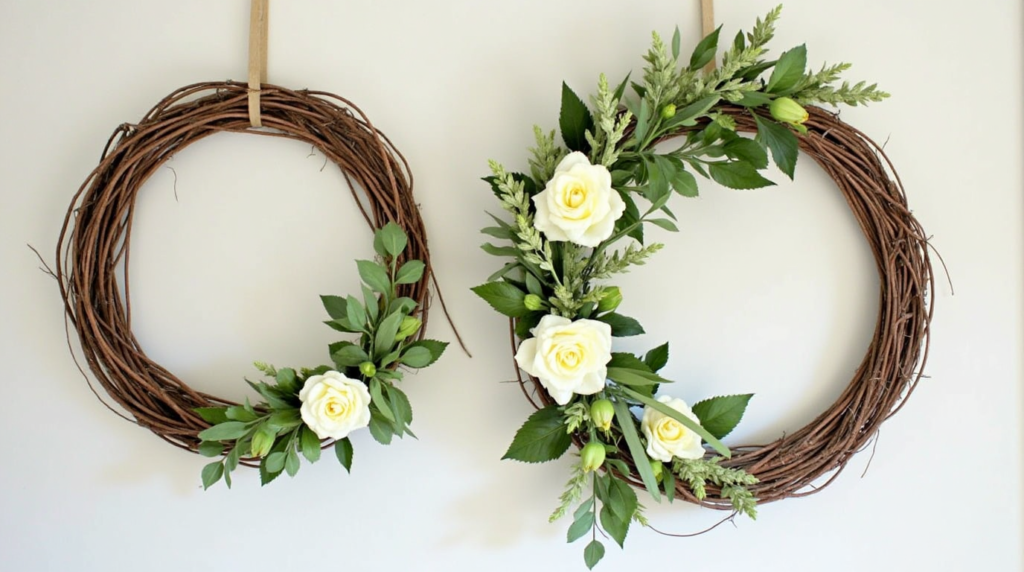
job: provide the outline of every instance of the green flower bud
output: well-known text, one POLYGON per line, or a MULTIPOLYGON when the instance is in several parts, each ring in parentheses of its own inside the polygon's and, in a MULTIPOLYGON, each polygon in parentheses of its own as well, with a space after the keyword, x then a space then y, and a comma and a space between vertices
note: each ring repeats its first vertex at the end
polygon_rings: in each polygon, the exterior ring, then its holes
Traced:
POLYGON ((778 97, 770 105, 770 114, 777 120, 781 122, 797 125, 802 124, 809 118, 808 112, 799 104, 792 99, 787 97, 778 97))
POLYGON ((610 429, 612 421, 614 417, 614 408, 612 402, 607 399, 600 399, 593 402, 590 409, 590 416, 595 425, 601 430, 606 431, 610 429))
POLYGON ((664 466, 662 462, 657 460, 651 460, 650 462, 651 468, 657 482, 662 482, 663 478, 663 472, 664 466))
POLYGON ((666 120, 672 118, 676 113, 676 106, 673 104, 668 104, 662 108, 660 113, 662 118, 666 120))
POLYGON ((406 316, 403 320, 396 335, 396 341, 401 341, 415 334, 419 330, 422 325, 422 321, 416 317, 406 316))
POLYGON ((369 361, 360 363, 359 368, 361 374, 368 378, 372 378, 376 374, 377 370, 375 364, 369 361))
POLYGON ((603 465, 606 455, 604 445, 597 441, 591 441, 581 450, 581 457, 582 467, 585 472, 595 471, 603 465))
POLYGON ((604 288, 604 293, 598 304, 598 311, 605 312, 614 311, 621 303, 623 298, 620 289, 616 286, 604 288))
POLYGON ((533 294, 527 294, 524 299, 524 304, 527 309, 533 311, 541 310, 544 306, 544 301, 540 296, 533 294))
POLYGON ((252 457, 263 457, 270 453, 275 441, 276 433, 270 431, 264 427, 254 433, 251 442, 250 453, 252 457))

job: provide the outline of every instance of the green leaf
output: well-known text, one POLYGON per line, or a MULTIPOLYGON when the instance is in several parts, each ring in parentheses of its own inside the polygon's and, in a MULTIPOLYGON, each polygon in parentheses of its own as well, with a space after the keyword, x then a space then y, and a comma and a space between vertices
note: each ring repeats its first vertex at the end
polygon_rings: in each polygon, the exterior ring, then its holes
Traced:
POLYGON ((677 25, 673 34, 671 46, 673 59, 678 59, 680 52, 681 37, 679 29, 677 25))
POLYGON ((346 317, 332 320, 326 321, 324 323, 335 330, 347 333, 358 333, 361 331, 351 326, 351 325, 346 317))
POLYGON ((522 317, 530 312, 524 304, 525 293, 518 288, 506 282, 489 282, 473 288, 472 291, 482 298, 498 312, 509 317, 522 317))
POLYGON ((400 426, 404 431, 408 432, 407 425, 411 424, 413 420, 413 412, 410 401, 405 393, 398 388, 392 385, 386 386, 388 394, 396 420, 400 426))
POLYGON ((377 298, 371 289, 365 285, 361 285, 361 288, 364 300, 364 307, 369 317, 370 322, 376 322, 379 314, 379 303, 377 298))
POLYGON ((587 152, 587 143, 584 135, 587 130, 593 131, 594 123, 591 113, 582 100, 563 82, 562 88, 561 107, 559 122, 561 133, 566 146, 571 151, 587 152))
POLYGON ((590 532, 594 525, 594 515, 593 511, 588 511, 583 513, 576 519, 574 521, 567 531, 567 542, 572 543, 590 532))
POLYGON ((606 323, 611 326, 613 337, 628 337, 645 333, 644 329, 636 319, 612 312, 596 318, 599 321, 606 323))
POLYGON ((410 315, 417 305, 416 301, 406 297, 399 297, 392 301, 388 309, 388 313, 400 312, 405 315, 410 315))
POLYGON ((608 489, 604 501, 618 519, 624 522, 630 521, 638 506, 638 501, 637 496, 634 490, 630 485, 618 478, 613 476, 608 479, 608 489))
POLYGON ((587 567, 592 570, 597 563, 602 559, 605 553, 605 549, 602 543, 595 539, 590 542, 586 547, 584 551, 584 559, 587 567))
POLYGON ((208 457, 214 457, 222 455, 224 451, 224 445, 219 442, 213 441, 204 441, 199 444, 197 451, 201 456, 208 457))
POLYGON ((426 349, 430 352, 431 358, 428 362, 422 365, 415 366, 410 364, 410 367, 424 368, 432 364, 438 360, 444 352, 449 343, 435 340, 425 339, 408 345, 405 351, 421 347, 426 349))
POLYGON ((614 367, 609 367, 607 370, 607 377, 613 381, 621 385, 636 386, 642 387, 662 383, 670 383, 670 381, 663 378, 654 373, 650 373, 637 370, 614 367))
POLYGON ((294 447, 289 447, 285 457, 285 470, 289 476, 294 477, 300 467, 300 460, 294 447))
POLYGON ((283 392, 290 393, 296 393, 299 389, 297 383, 295 370, 291 368, 283 368, 277 371, 276 380, 277 385, 283 392))
POLYGON ((627 387, 619 387, 625 394, 642 403, 670 417, 696 433, 722 456, 726 458, 731 458, 731 451, 715 437, 699 424, 672 408, 656 400, 649 396, 644 395, 627 387))
POLYGON ((595 502, 594 496, 590 496, 579 505, 574 512, 573 517, 575 521, 581 519, 583 514, 587 512, 592 512, 593 506, 595 502))
POLYGON ((709 164, 710 173, 712 178, 721 185, 734 189, 754 189, 774 185, 775 183, 761 176, 755 168, 749 163, 732 161, 734 162, 717 162, 709 164))
POLYGON ((342 347, 331 355, 332 359, 339 368, 354 367, 364 362, 369 360, 369 357, 362 348, 354 344, 350 344, 342 347))
POLYGON ((792 180, 794 176, 795 167, 798 157, 799 143, 796 135, 785 126, 760 116, 755 113, 754 117, 758 130, 755 141, 767 147, 771 152, 773 160, 780 170, 792 180))
POLYGON ((543 297, 543 287, 540 281, 530 272, 526 272, 525 281, 527 288, 527 292, 543 297))
POLYGON ((429 349, 421 346, 408 347, 401 357, 401 361, 403 364, 413 368, 422 368, 433 362, 434 359, 429 349))
POLYGON ((375 378, 371 380, 369 387, 372 399, 372 403, 376 406, 378 412, 391 423, 395 423, 395 418, 391 408, 390 403, 383 394, 382 387, 382 383, 375 378))
POLYGON ((226 407, 201 407, 193 409, 202 418, 210 424, 214 425, 228 421, 226 414, 226 407))
POLYGON ((738 137, 724 145, 725 154, 731 158, 741 160, 749 163, 757 169, 763 169, 767 167, 768 163, 768 157, 764 148, 756 141, 742 137, 738 137))
MULTIPOLYGON (((660 501, 660 495, 658 484, 651 468, 649 459, 637 433, 635 420, 626 403, 618 399, 612 401, 615 411, 615 416, 634 463, 646 488, 655 501, 660 501)), ((619 541, 620 547, 623 542, 619 541)))
POLYGON ((318 461, 321 455, 321 451, 320 440, 312 429, 304 425, 301 430, 300 439, 300 444, 303 454, 310 463, 318 461))
POLYGON ((628 532, 630 521, 622 521, 612 512, 609 506, 605 503, 600 513, 600 520, 603 528, 612 538, 622 548, 628 532))
POLYGON ((697 71, 713 60, 717 51, 718 38, 721 30, 721 25, 712 32, 702 39, 695 48, 691 56, 689 68, 692 71, 697 71))
POLYGON ((636 356, 630 353, 618 352, 613 352, 611 360, 605 365, 609 368, 617 368, 637 370, 649 373, 654 372, 647 364, 636 356))
POLYGON ((286 453, 283 451, 276 451, 265 457, 266 468, 269 473, 279 473, 284 469, 286 457, 286 453))
POLYGON ((794 88, 803 77, 806 65, 806 45, 800 45, 783 53, 777 62, 765 88, 765 92, 784 95, 794 88))
POLYGON ((770 104, 772 100, 770 96, 758 91, 748 91, 743 93, 743 97, 735 103, 739 105, 752 108, 770 104))
POLYGON ((375 233, 375 239, 380 236, 380 242, 387 254, 393 257, 398 257, 405 249, 408 242, 407 235, 400 226, 393 222, 389 222, 375 233))
POLYGON ((390 445, 394 434, 393 425, 387 420, 377 411, 372 411, 369 426, 371 434, 375 440, 384 445, 390 445))
POLYGON ((617 87, 613 95, 613 101, 617 102, 621 101, 625 91, 626 86, 628 85, 629 79, 631 72, 630 72, 617 87))
POLYGON ((225 411, 227 419, 235 421, 248 422, 256 420, 258 417, 255 413, 250 411, 243 406, 239 405, 227 407, 225 411))
POLYGON ((397 333, 405 316, 400 312, 394 312, 382 320, 376 331, 374 346, 374 356, 379 358, 389 353, 394 344, 397 333))
POLYGON ((331 295, 322 295, 320 297, 325 309, 331 318, 335 319, 347 317, 346 300, 342 297, 331 295))
POLYGON ((534 412, 517 432, 512 443, 502 458, 531 463, 545 462, 559 458, 564 454, 571 444, 571 436, 566 432, 563 420, 563 413, 559 407, 552 405, 534 412))
POLYGON ((501 257, 518 257, 520 253, 519 249, 513 246, 503 247, 499 247, 489 243, 485 243, 480 246, 482 250, 491 255, 501 257))
POLYGON ((362 303, 353 296, 347 296, 347 318, 349 323, 355 328, 361 331, 366 331, 367 315, 362 303))
POLYGON ((693 126, 697 124, 696 120, 707 113, 716 104, 720 101, 720 96, 715 95, 708 96, 696 101, 677 111, 675 115, 663 124, 663 129, 666 130, 681 126, 693 126))
POLYGON ((646 98, 640 100, 640 107, 635 113, 637 119, 636 122, 633 135, 639 145, 645 140, 650 122, 651 111, 646 98))
POLYGON ((199 433, 198 436, 201 440, 208 441, 223 441, 241 438, 249 432, 249 426, 245 423, 237 421, 227 421, 213 426, 199 433))
POLYGON ((697 197, 699 193, 696 179, 692 174, 682 168, 682 163, 673 174, 671 181, 672 188, 678 193, 685 197, 697 197))
POLYGON ((298 426, 302 423, 301 419, 300 410, 296 408, 289 408, 273 412, 266 421, 269 426, 284 430, 290 429, 298 426))
POLYGON ((395 284, 412 284, 420 281, 424 273, 425 265, 421 260, 409 260, 401 266, 396 275, 395 284))
POLYGON ((338 460, 345 469, 350 473, 353 459, 353 448, 349 439, 345 438, 334 443, 334 449, 338 460))
POLYGON ((663 368, 667 364, 669 357, 669 345, 667 341, 666 343, 651 350, 646 354, 643 360, 644 362, 652 371, 656 372, 663 368))
POLYGON ((664 492, 670 503, 674 500, 676 492, 675 477, 670 468, 663 468, 662 475, 662 485, 664 492))
POLYGON ((203 482, 204 490, 208 489, 214 484, 221 479, 224 474, 224 467, 221 461, 217 461, 207 464, 202 470, 201 477, 203 482))
POLYGON ((721 439, 728 434, 738 425, 742 418, 752 394, 744 394, 740 395, 722 396, 707 399, 696 403, 692 408, 693 413, 700 419, 701 426, 717 438, 721 439))
POLYGON ((391 288, 390 280, 386 272, 380 265, 373 261, 365 260, 357 260, 356 262, 361 279, 374 291, 383 294, 390 294, 391 288))
POLYGON ((663 218, 656 219, 645 219, 645 222, 651 223, 664 229, 673 232, 678 232, 678 227, 671 220, 663 218))

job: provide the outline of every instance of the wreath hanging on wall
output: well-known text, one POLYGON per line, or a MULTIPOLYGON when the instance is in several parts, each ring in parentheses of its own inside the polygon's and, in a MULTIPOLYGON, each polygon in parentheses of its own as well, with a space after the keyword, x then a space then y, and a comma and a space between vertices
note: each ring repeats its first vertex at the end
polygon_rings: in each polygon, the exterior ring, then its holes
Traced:
POLYGON ((888 97, 873 84, 838 82, 849 64, 824 65, 819 71, 808 71, 805 46, 797 46, 769 60, 766 51, 781 10, 779 6, 724 48, 718 69, 704 70, 718 52, 720 28, 700 40, 689 59, 681 61, 679 29, 667 47, 655 32, 640 82, 627 77, 614 88, 602 74, 589 107, 563 83, 559 124, 562 142, 535 126, 536 147, 530 149, 530 174, 514 173, 492 160, 488 183, 511 220, 492 215, 495 224, 482 232, 509 245, 483 244, 484 251, 510 260, 474 291, 510 321, 517 376, 525 396, 537 410, 519 430, 503 458, 533 463, 558 459, 575 443, 581 455, 551 521, 572 513, 567 541, 589 537, 583 556, 591 569, 604 555, 599 528, 622 547, 632 523, 647 524, 635 488, 645 490, 654 501, 673 498, 756 517, 756 504, 812 494, 832 481, 917 385, 927 354, 932 276, 924 231, 908 209, 901 182, 879 145, 820 106, 861 105, 888 97), (734 189, 757 189, 774 184, 761 173, 772 162, 791 179, 800 151, 824 168, 846 199, 872 249, 880 279, 880 308, 874 335, 859 369, 841 397, 807 426, 766 445, 726 446, 722 441, 741 420, 752 395, 717 396, 692 403, 658 392, 669 381, 659 373, 670 358, 668 342, 641 355, 613 351, 614 338, 644 333, 640 322, 619 312, 624 292, 606 281, 655 255, 664 245, 645 241, 645 225, 677 231, 669 203, 673 195, 698 196, 697 175, 734 189))
POLYGON ((426 368, 440 357, 448 344, 423 338, 428 316, 431 269, 425 228, 412 194, 412 179, 405 159, 353 103, 333 94, 260 84, 256 119, 252 115, 253 88, 237 82, 215 82, 184 86, 160 102, 136 124, 122 124, 109 139, 100 162, 75 195, 66 216, 57 246, 57 277, 69 321, 80 341, 85 361, 103 390, 124 413, 105 401, 90 381, 93 391, 112 410, 176 446, 218 459, 201 470, 206 489, 223 478, 230 487, 232 471, 240 465, 258 466, 263 485, 285 472, 293 476, 300 468, 300 454, 310 462, 319 460, 322 448, 332 447, 345 470, 351 469, 353 450, 347 435, 367 426, 375 440, 386 445, 395 437, 411 434, 412 406, 396 383, 403 379, 403 368, 426 368), (368 226, 374 230, 375 259, 356 261, 363 284, 359 296, 322 296, 328 326, 353 337, 328 346, 329 365, 297 369, 255 364, 268 381, 248 382, 263 401, 238 403, 196 390, 148 357, 132 331, 129 278, 131 234, 136 202, 144 182, 174 154, 201 139, 224 131, 291 138, 316 147, 342 171, 368 226))

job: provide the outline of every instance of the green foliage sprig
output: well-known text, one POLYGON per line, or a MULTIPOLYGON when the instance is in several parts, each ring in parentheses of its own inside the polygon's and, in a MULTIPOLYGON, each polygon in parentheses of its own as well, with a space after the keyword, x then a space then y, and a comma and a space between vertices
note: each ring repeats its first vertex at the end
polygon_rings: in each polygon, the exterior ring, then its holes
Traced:
POLYGON ((205 456, 222 458, 205 466, 201 474, 205 489, 222 479, 231 487, 231 474, 243 460, 258 460, 262 485, 268 484, 284 472, 293 477, 301 467, 299 453, 311 463, 319 461, 322 447, 333 447, 337 459, 348 472, 352 469, 353 447, 349 438, 323 439, 303 420, 301 392, 311 378, 333 372, 364 384, 370 397, 368 427, 373 438, 381 444, 389 445, 394 437, 415 436, 409 428, 414 418, 408 396, 395 385, 405 376, 400 368, 419 369, 428 367, 442 355, 448 343, 420 338, 421 321, 416 316, 417 302, 398 294, 398 285, 416 283, 422 279, 426 267, 422 261, 410 260, 397 264, 409 241, 405 233, 397 224, 390 223, 375 232, 374 247, 379 259, 356 261, 362 283, 362 297, 321 296, 322 302, 330 319, 324 323, 338 331, 357 335, 356 340, 331 343, 328 349, 333 365, 323 365, 310 369, 275 368, 259 361, 254 366, 271 381, 246 382, 264 399, 254 406, 246 399, 242 405, 200 408, 195 411, 212 426, 199 433, 199 452, 205 456))
MULTIPOLYGON (((860 105, 889 97, 874 84, 840 82, 849 64, 823 65, 818 72, 808 70, 806 46, 796 46, 771 59, 768 50, 782 6, 757 19, 750 32, 738 32, 731 42, 720 47, 721 27, 699 41, 688 58, 681 58, 681 37, 677 28, 668 44, 655 32, 639 83, 627 76, 613 88, 603 73, 588 106, 566 83, 561 85, 560 135, 534 127, 536 146, 530 149, 530 175, 512 172, 493 160, 487 182, 512 221, 492 215, 495 224, 482 232, 510 245, 483 244, 485 252, 509 260, 474 291, 498 312, 513 319, 522 352, 549 315, 597 329, 607 327, 614 338, 643 334, 640 322, 616 311, 623 299, 619 288, 599 283, 645 262, 664 245, 646 242, 645 229, 652 225, 671 232, 679 229, 669 203, 672 196, 697 197, 699 176, 733 189, 757 189, 775 184, 762 173, 771 163, 792 179, 808 114, 805 105, 860 105), (537 206, 553 192, 563 192, 569 212, 588 198, 585 177, 606 178, 614 195, 607 204, 623 207, 610 232, 596 241, 569 238, 572 222, 551 235, 550 205, 537 206), (757 131, 752 139, 737 133, 737 115, 750 114, 757 131), (721 64, 710 73, 703 70, 720 52, 721 64), (561 176, 577 177, 566 184, 561 176)), ((624 479, 640 480, 654 501, 675 499, 678 486, 689 490, 698 501, 707 498, 709 485, 738 512, 755 518, 757 497, 750 488, 758 483, 756 476, 719 464, 732 453, 720 440, 739 424, 752 395, 719 396, 682 408, 656 397, 661 386, 672 381, 659 374, 669 360, 667 342, 643 355, 609 352, 603 388, 578 391, 533 413, 516 434, 503 458, 533 463, 560 459, 575 438, 585 444, 551 521, 573 514, 567 541, 590 537, 583 556, 591 568, 605 555, 599 528, 622 547, 632 522, 646 524, 635 490, 624 479), (634 412, 642 407, 645 415, 662 415, 698 437, 707 449, 685 458, 673 452, 671 461, 652 459, 650 430, 634 412)), ((585 211, 584 217, 619 207, 585 211)))

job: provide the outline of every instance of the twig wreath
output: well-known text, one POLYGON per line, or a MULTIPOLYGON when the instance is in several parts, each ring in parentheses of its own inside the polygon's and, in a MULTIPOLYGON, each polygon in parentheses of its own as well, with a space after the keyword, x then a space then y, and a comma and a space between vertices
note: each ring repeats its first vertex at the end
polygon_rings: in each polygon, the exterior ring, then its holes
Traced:
POLYGON ((181 87, 162 100, 136 124, 123 124, 111 135, 99 164, 74 195, 58 240, 56 274, 68 319, 80 340, 86 363, 108 396, 131 417, 125 416, 102 398, 90 380, 89 385, 108 408, 179 447, 220 459, 203 468, 202 481, 207 488, 222 478, 231 486, 230 474, 239 464, 258 465, 263 485, 285 472, 293 476, 300 467, 299 452, 311 463, 319 459, 322 448, 332 446, 342 466, 350 470, 353 452, 348 433, 368 426, 375 440, 386 445, 396 436, 411 435, 412 409, 407 396, 394 384, 404 376, 398 367, 423 368, 436 361, 448 344, 422 338, 428 317, 431 271, 426 231, 412 193, 412 178, 405 159, 353 103, 332 93, 291 90, 263 83, 259 96, 260 118, 266 130, 251 130, 250 89, 240 82, 211 82, 181 87), (376 260, 356 261, 363 284, 361 297, 321 296, 332 329, 357 335, 357 340, 331 344, 328 351, 334 364, 299 370, 255 364, 271 382, 248 382, 265 401, 252 406, 247 398, 242 404, 197 391, 148 357, 132 331, 129 277, 132 222, 138 195, 145 181, 174 154, 201 139, 225 131, 293 139, 315 146, 342 171, 366 222, 375 233, 376 260), (355 188, 362 189, 366 207, 355 188))
POLYGON ((806 71, 806 48, 801 45, 767 61, 765 45, 772 37, 781 6, 757 21, 751 33, 740 32, 722 55, 719 69, 701 71, 715 58, 721 27, 700 40, 688 62, 679 65, 680 36, 677 28, 670 48, 655 34, 641 82, 630 84, 628 75, 614 90, 602 74, 590 108, 564 83, 559 125, 564 146, 535 126, 537 146, 531 149, 530 175, 510 172, 494 161, 487 181, 513 222, 492 215, 496 225, 482 231, 511 246, 483 245, 486 252, 512 259, 474 291, 510 321, 517 376, 525 396, 537 410, 518 431, 504 458, 541 463, 561 457, 574 442, 581 454, 551 521, 573 513, 568 542, 590 536, 583 557, 592 568, 606 552, 597 535, 599 527, 621 547, 632 522, 648 525, 634 488, 645 489, 656 502, 664 496, 756 517, 756 504, 813 494, 831 482, 915 388, 927 355, 933 279, 924 230, 909 210, 901 182, 880 146, 818 105, 860 105, 888 97, 873 85, 836 83, 849 64, 825 66, 818 72, 806 71), (644 224, 677 231, 668 203, 673 191, 688 198, 699 194, 695 173, 733 189, 755 189, 774 184, 759 172, 769 166, 769 154, 781 172, 792 178, 799 150, 825 169, 847 201, 872 249, 880 279, 880 307, 873 338, 858 370, 840 398, 810 424, 767 445, 725 446, 721 441, 740 421, 752 395, 717 396, 693 404, 657 392, 668 381, 658 373, 670 359, 667 342, 643 355, 612 352, 613 338, 644 333, 640 322, 617 312, 623 292, 603 281, 644 262, 664 245, 645 242, 644 224), (669 152, 655 146, 682 141, 669 152), (624 97, 631 84, 637 98, 624 97))

